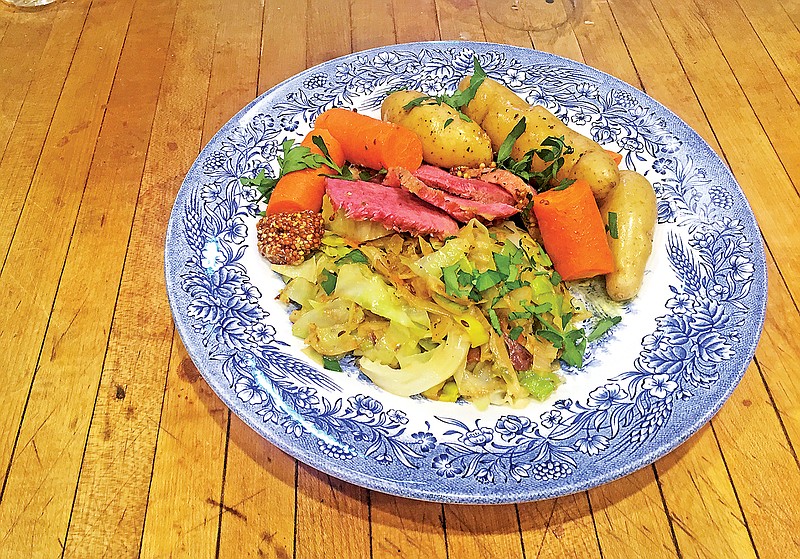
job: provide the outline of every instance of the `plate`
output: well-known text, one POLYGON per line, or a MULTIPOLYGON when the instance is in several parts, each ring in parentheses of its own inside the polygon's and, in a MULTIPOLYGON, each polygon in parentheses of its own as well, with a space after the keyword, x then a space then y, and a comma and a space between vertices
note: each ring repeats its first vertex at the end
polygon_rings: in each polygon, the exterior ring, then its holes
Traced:
POLYGON ((542 52, 503 45, 463 42, 428 42, 384 47, 349 55, 306 70, 261 95, 227 123, 201 152, 179 191, 168 226, 165 254, 166 283, 174 320, 188 352, 209 385, 233 412, 271 443, 314 468, 363 487, 410 498, 457 503, 508 503, 550 498, 590 488, 632 472, 669 452, 707 422, 731 394, 752 358, 763 325, 766 302, 766 264, 759 230, 749 205, 729 170, 707 144, 671 111, 633 87, 590 67, 542 52), (564 370, 566 381, 548 401, 517 409, 493 406, 483 411, 466 404, 396 397, 376 387, 350 363, 343 372, 326 371, 302 353, 303 342, 293 337, 287 309, 274 299, 283 284, 256 250, 254 193, 238 180, 266 168, 274 172, 281 140, 303 137, 318 114, 331 106, 344 106, 377 116, 382 98, 390 91, 408 87, 432 94, 452 91, 463 76, 471 73, 474 55, 488 74, 533 103, 544 105, 573 127, 625 156, 622 165, 645 174, 655 186, 658 200, 658 225, 643 287, 638 297, 622 309, 622 323, 589 350, 583 370, 564 370))

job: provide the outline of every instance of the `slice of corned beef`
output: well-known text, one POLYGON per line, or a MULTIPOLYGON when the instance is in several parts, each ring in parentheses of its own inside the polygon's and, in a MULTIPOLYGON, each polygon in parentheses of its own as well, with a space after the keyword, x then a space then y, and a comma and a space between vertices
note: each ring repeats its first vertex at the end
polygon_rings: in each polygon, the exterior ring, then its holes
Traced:
POLYGON ((426 202, 443 210, 458 221, 465 222, 477 217, 489 222, 510 217, 520 211, 511 205, 499 203, 484 203, 459 197, 437 189, 429 187, 407 170, 400 167, 394 167, 389 170, 383 183, 392 186, 400 186, 426 202))
POLYGON ((403 189, 370 182, 326 178, 326 192, 335 210, 343 208, 346 216, 351 219, 376 221, 392 230, 420 235, 432 235, 442 239, 458 233, 458 224, 445 212, 424 202, 403 189))
POLYGON ((412 174, 427 185, 460 197, 487 203, 501 203, 514 206, 517 202, 514 196, 498 185, 475 178, 465 178, 454 175, 441 168, 429 165, 422 165, 412 174))
POLYGON ((516 175, 504 169, 493 169, 487 172, 483 172, 480 176, 481 180, 491 183, 500 187, 514 197, 517 201, 516 205, 519 207, 525 207, 528 203, 531 197, 535 195, 535 189, 516 175))

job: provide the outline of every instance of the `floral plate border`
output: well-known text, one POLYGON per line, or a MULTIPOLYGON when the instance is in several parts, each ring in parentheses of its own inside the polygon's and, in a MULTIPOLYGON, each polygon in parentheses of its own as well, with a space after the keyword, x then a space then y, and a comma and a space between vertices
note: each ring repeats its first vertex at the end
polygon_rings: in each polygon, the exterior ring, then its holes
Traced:
POLYGON ((740 380, 755 351, 766 309, 766 265, 759 230, 747 201, 729 170, 707 144, 672 112, 638 90, 600 71, 554 55, 505 45, 464 42, 428 42, 383 47, 345 56, 305 71, 264 93, 232 118, 202 150, 179 191, 168 226, 165 255, 167 289, 176 326, 194 363, 225 404, 268 441, 317 469, 361 486, 411 498, 460 503, 506 503, 548 498, 583 490, 622 476, 656 460, 688 438, 720 408, 740 380), (605 337, 591 348, 586 372, 565 370, 567 382, 552 401, 519 410, 492 408, 482 413, 470 406, 398 398, 377 389, 350 363, 341 374, 324 370, 307 359, 291 333, 285 310, 273 301, 280 284, 252 247, 256 214, 253 192, 237 180, 266 167, 271 173, 281 140, 302 137, 318 114, 331 106, 348 106, 374 113, 387 92, 406 86, 434 94, 453 89, 460 78, 470 72, 474 54, 488 74, 523 95, 529 102, 544 105, 578 129, 624 155, 624 165, 648 175, 657 192, 659 227, 643 293, 623 310, 630 327, 605 337))

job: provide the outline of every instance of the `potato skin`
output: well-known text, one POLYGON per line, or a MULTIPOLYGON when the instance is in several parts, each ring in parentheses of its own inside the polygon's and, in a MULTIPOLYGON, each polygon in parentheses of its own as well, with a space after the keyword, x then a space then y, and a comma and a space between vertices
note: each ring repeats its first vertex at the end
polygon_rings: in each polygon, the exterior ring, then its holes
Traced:
MULTIPOLYGON (((520 118, 526 117, 526 130, 517 141, 512 151, 512 157, 518 159, 532 149, 537 149, 548 136, 563 136, 566 144, 573 148, 573 153, 564 156, 564 163, 556 178, 587 179, 596 199, 601 202, 619 181, 619 170, 611 155, 597 143, 570 128, 544 107, 530 105, 502 84, 487 78, 478 89, 473 99, 464 109, 465 114, 482 126, 491 139, 493 149, 495 153, 520 118)), ((547 165, 538 158, 534 158, 533 165, 534 170, 540 170, 547 165)), ((459 84, 459 89, 463 90, 468 86, 470 77, 466 77, 459 84)))
POLYGON ((615 271, 605 276, 606 290, 611 299, 618 301, 624 301, 635 297, 641 286, 647 261, 652 251, 653 237, 657 216, 656 198, 652 185, 644 176, 634 171, 622 170, 618 184, 609 194, 600 208, 602 219, 608 226, 608 216, 612 211, 617 217, 617 239, 608 236, 608 240, 615 264, 615 271))
POLYGON ((476 122, 468 122, 462 119, 456 110, 445 104, 427 104, 419 105, 408 110, 402 109, 406 104, 426 94, 414 91, 399 91, 391 94, 382 102, 381 115, 382 120, 401 125, 413 131, 420 137, 423 148, 423 159, 430 164, 447 168, 459 166, 478 167, 482 164, 489 165, 493 156, 490 138, 476 122))

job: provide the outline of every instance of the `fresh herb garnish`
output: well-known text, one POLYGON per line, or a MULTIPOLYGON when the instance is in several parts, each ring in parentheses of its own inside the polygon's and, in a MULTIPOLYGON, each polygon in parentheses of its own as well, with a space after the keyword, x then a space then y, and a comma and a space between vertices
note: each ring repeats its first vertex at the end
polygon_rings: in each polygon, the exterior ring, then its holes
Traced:
POLYGON ((323 367, 328 370, 334 371, 341 372, 342 370, 339 360, 324 355, 322 356, 323 362, 323 367))
POLYGON ((619 239, 618 233, 617 218, 617 214, 614 212, 608 212, 608 224, 606 228, 611 238, 615 239, 619 239))
MULTIPOLYGON (((435 96, 425 95, 415 98, 404 105, 403 109, 407 111, 418 106, 428 104, 432 105, 436 104, 440 105, 445 104, 456 110, 460 118, 467 122, 472 122, 470 118, 461 111, 462 107, 466 106, 474 97, 478 89, 487 76, 478 61, 477 57, 473 57, 473 66, 474 70, 470 80, 469 86, 462 91, 457 91, 451 95, 443 95, 435 96)), ((452 122, 452 118, 444 124, 446 128, 452 122)))
POLYGON ((518 160, 514 160, 511 156, 514 145, 526 130, 526 118, 522 117, 517 122, 499 148, 497 155, 497 164, 499 168, 508 170, 521 178, 533 186, 538 193, 551 189, 561 190, 567 187, 575 181, 571 179, 563 179, 556 182, 556 175, 563 166, 564 162, 564 155, 573 153, 573 148, 565 143, 564 137, 549 136, 543 140, 540 148, 530 150, 518 160), (532 167, 534 155, 548 165, 540 171, 535 171, 532 167))
POLYGON ((369 262, 367 258, 361 250, 355 249, 345 255, 335 261, 336 265, 341 265, 349 263, 367 263, 369 262))
POLYGON ((267 177, 264 168, 253 178, 241 177, 239 182, 244 186, 252 186, 256 188, 260 195, 256 202, 268 201, 276 185, 281 178, 288 173, 309 168, 314 169, 318 168, 325 163, 320 155, 312 153, 308 147, 295 144, 293 139, 288 139, 283 142, 281 148, 284 157, 278 156, 279 172, 277 177, 267 177))
POLYGON ((589 335, 588 334, 587 340, 591 342, 598 339, 611 329, 615 325, 621 321, 621 316, 615 316, 613 317, 607 317, 600 320, 589 335))
POLYGON ((452 118, 449 118, 444 122, 443 129, 446 129, 451 123, 452 125, 453 120, 452 118))
POLYGON ((323 269, 321 274, 322 278, 320 285, 328 296, 334 291, 337 283, 337 275, 334 273, 326 269, 323 269))
POLYGON ((337 172, 328 174, 323 174, 325 177, 336 178, 347 180, 355 180, 349 166, 345 165, 341 166, 337 165, 332 159, 322 136, 312 135, 312 141, 323 153, 321 164, 327 166, 337 172))

